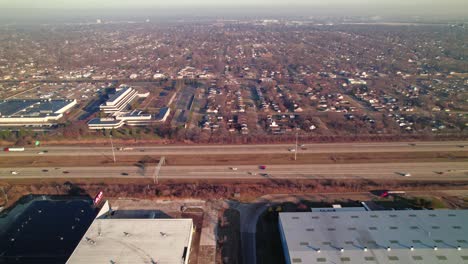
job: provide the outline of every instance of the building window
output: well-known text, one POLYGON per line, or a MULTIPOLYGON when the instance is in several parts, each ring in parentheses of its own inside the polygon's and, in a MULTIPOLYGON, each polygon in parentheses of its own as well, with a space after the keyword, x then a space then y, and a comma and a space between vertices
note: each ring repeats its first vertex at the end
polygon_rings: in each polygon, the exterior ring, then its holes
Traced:
POLYGON ((375 258, 371 256, 366 256, 365 259, 367 261, 375 261, 375 258))
POLYGON ((447 260, 447 257, 445 256, 436 256, 438 260, 447 260))
POLYGON ((317 262, 326 262, 326 258, 317 258, 317 262))
POLYGON ((396 256, 388 256, 388 259, 391 261, 397 261, 400 259, 396 256))
POLYGON ((341 257, 341 261, 344 262, 350 262, 351 261, 349 257, 341 257))
POLYGON ((413 260, 418 261, 422 261, 423 260, 422 256, 412 256, 413 260))
POLYGON ((294 263, 302 263, 302 259, 300 258, 293 258, 292 261, 294 263))

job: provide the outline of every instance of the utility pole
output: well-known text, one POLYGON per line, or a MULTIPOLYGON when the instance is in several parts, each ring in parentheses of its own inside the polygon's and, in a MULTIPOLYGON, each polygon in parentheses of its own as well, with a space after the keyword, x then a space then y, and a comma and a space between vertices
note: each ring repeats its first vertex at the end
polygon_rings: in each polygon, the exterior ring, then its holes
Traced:
POLYGON ((294 158, 295 162, 297 160, 298 144, 298 132, 296 129, 296 138, 295 147, 294 158))
POLYGON ((113 158, 114 163, 116 163, 116 160, 114 148, 112 139, 112 135, 110 133, 109 137, 110 137, 111 146, 112 150, 113 158))

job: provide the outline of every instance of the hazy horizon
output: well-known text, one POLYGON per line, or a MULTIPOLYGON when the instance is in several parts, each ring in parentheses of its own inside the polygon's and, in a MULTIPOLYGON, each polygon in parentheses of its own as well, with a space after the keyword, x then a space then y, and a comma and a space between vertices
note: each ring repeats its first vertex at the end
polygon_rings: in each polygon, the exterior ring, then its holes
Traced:
POLYGON ((130 2, 123 0, 102 0, 98 1, 90 0, 69 0, 65 1, 59 0, 17 0, 13 1, 9 0, 0 0, 0 8, 94 8, 126 8, 131 7, 135 8, 158 7, 182 7, 186 6, 195 7, 200 6, 200 7, 245 6, 262 6, 266 7, 277 6, 325 6, 331 8, 335 7, 339 8, 348 6, 350 7, 359 5, 363 8, 376 7, 413 7, 422 8, 432 6, 444 7, 445 9, 440 11, 445 11, 462 7, 468 7, 467 1, 463 0, 432 0, 429 4, 427 0, 414 0, 410 1, 404 0, 383 0, 379 1, 371 0, 329 0, 325 3, 320 0, 289 0, 286 5, 283 0, 226 0, 222 1, 216 0, 198 0, 195 5, 193 0, 173 0, 169 2, 162 0, 134 0, 130 2))
POLYGON ((373 16, 385 19, 423 18, 427 20, 448 19, 468 20, 468 1, 462 0, 451 0, 445 1, 439 0, 431 1, 429 5, 426 0, 415 0, 411 1, 399 0, 386 0, 382 1, 364 0, 333 0, 325 2, 317 0, 290 0, 286 6, 284 1, 276 0, 230 0, 226 1, 204 0, 197 1, 196 5, 192 0, 174 0, 170 2, 159 0, 135 0, 131 2, 120 0, 102 0, 97 3, 91 0, 71 0, 67 1, 53 0, 17 0, 13 1, 5 0, 0 0, 0 21, 7 22, 56 21, 75 20, 86 21, 98 19, 133 19, 145 17, 153 19, 203 17, 229 18, 264 17, 308 17, 313 16, 332 17, 373 16))

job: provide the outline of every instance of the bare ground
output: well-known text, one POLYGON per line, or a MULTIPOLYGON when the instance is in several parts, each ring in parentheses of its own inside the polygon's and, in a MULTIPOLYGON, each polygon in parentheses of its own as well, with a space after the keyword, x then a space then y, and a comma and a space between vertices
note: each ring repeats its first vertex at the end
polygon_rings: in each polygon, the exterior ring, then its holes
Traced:
MULTIPOLYGON (((413 152, 351 153, 334 153, 330 154, 316 153, 306 153, 298 155, 295 164, 331 164, 370 163, 421 162, 468 162, 468 151, 459 151, 455 152, 413 152)), ((4 159, 0 159, 0 167, 51 167, 58 166, 62 167, 97 166, 131 166, 140 163, 158 163, 160 156, 139 155, 117 156, 118 163, 114 164, 111 156, 100 155, 102 156, 12 156, 4 159)), ((209 154, 205 155, 165 155, 166 165, 188 166, 193 165, 233 165, 284 164, 290 164, 293 158, 293 154, 262 154, 222 155, 209 154)))

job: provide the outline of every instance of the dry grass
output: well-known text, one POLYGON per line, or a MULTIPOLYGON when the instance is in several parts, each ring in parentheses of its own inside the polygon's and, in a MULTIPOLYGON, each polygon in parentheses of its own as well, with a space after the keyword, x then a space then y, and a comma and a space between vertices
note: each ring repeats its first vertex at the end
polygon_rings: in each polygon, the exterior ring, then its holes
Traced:
MULTIPOLYGON (((464 151, 458 152, 414 152, 348 153, 325 154, 319 153, 306 153, 298 155, 295 164, 331 164, 370 163, 420 162, 468 162, 468 152, 464 151)), ((290 164, 293 158, 293 154, 239 154, 221 155, 208 154, 204 155, 166 155, 166 165, 188 166, 193 165, 229 165, 233 164, 242 165, 275 164, 290 164)), ((102 156, 26 156, 24 157, 16 156, 0 159, 0 167, 69 167, 92 166, 114 166, 112 156, 100 155, 102 156)), ((135 155, 123 156, 117 156, 118 163, 115 166, 132 166, 139 162, 156 163, 160 157, 157 156, 141 155, 135 155)))

